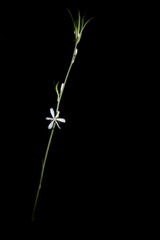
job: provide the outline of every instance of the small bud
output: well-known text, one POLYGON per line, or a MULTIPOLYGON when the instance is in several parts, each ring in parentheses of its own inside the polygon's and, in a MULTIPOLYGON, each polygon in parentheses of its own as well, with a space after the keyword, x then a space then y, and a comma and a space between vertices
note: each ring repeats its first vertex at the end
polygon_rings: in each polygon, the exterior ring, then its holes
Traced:
POLYGON ((76 47, 74 54, 74 56, 76 56, 78 51, 78 49, 76 47))
POLYGON ((64 83, 61 84, 60 93, 62 93, 64 87, 64 83))
POLYGON ((74 62, 78 51, 77 47, 74 51, 73 59, 72 60, 72 65, 74 62))
POLYGON ((78 43, 80 41, 81 35, 79 32, 76 34, 76 42, 78 43))
POLYGON ((80 38, 80 34, 79 31, 77 35, 78 39, 80 38))

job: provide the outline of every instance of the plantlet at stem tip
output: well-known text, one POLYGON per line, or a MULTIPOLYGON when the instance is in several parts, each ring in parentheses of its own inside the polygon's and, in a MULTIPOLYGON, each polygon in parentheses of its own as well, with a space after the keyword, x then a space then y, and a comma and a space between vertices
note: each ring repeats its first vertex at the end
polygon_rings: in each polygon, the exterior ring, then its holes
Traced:
POLYGON ((82 19, 81 18, 80 11, 78 11, 78 16, 77 21, 75 20, 74 19, 69 9, 67 9, 71 17, 73 24, 74 28, 75 42, 77 44, 78 44, 82 36, 82 33, 87 24, 93 19, 93 17, 88 20, 85 22, 84 19, 84 15, 82 19))

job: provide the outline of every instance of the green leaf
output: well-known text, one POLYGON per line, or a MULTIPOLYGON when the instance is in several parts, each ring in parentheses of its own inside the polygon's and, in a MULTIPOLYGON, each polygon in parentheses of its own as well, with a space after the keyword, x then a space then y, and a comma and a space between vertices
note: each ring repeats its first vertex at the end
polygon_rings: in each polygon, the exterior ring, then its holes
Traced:
POLYGON ((80 11, 78 11, 78 23, 77 25, 78 31, 79 34, 80 32, 81 20, 80 11))
POLYGON ((59 82, 58 82, 55 87, 55 90, 57 94, 57 98, 59 99, 59 95, 58 88, 59 82))
POLYGON ((71 18, 74 26, 75 32, 77 27, 72 15, 69 9, 67 9, 71 17, 71 18))
POLYGON ((87 20, 85 24, 83 24, 82 28, 82 32, 86 26, 94 17, 93 17, 91 18, 88 20, 87 20))

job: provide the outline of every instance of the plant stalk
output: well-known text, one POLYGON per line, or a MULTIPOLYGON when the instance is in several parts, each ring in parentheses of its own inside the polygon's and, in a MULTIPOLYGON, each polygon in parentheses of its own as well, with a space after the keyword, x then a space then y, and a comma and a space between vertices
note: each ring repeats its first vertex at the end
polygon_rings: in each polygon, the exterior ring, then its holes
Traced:
MULTIPOLYGON (((45 157, 44 156, 44 161, 42 163, 42 167, 39 183, 36 196, 33 209, 32 216, 32 222, 34 221, 35 217, 35 213, 37 206, 37 204, 41 188, 44 172, 47 158, 49 150, 53 135, 56 123, 54 122, 53 128, 52 128, 48 143, 46 150, 45 157)), ((60 93, 57 103, 56 111, 56 115, 58 113, 61 100, 67 80, 71 69, 76 57, 76 54, 75 54, 77 47, 77 43, 75 43, 75 45, 72 57, 71 62, 68 69, 64 82, 63 89, 60 93)))

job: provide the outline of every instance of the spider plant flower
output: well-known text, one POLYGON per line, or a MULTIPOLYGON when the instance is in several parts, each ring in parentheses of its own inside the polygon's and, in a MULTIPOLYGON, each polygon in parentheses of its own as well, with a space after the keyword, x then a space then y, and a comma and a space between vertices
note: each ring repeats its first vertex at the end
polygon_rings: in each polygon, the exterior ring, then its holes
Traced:
POLYGON ((91 18, 87 21, 85 23, 84 19, 84 15, 82 19, 79 10, 78 13, 78 17, 77 21, 75 20, 74 19, 69 9, 68 10, 68 11, 71 17, 73 23, 74 29, 75 39, 75 43, 78 44, 81 38, 82 34, 82 33, 84 29, 88 23, 92 18, 91 18))
POLYGON ((50 120, 51 121, 49 125, 48 124, 48 129, 52 129, 54 123, 54 121, 57 125, 59 129, 60 127, 58 123, 59 122, 65 123, 66 122, 64 118, 59 118, 59 113, 61 112, 58 111, 55 117, 55 113, 53 109, 54 108, 50 108, 50 111, 52 118, 50 117, 46 117, 46 120, 50 120))

